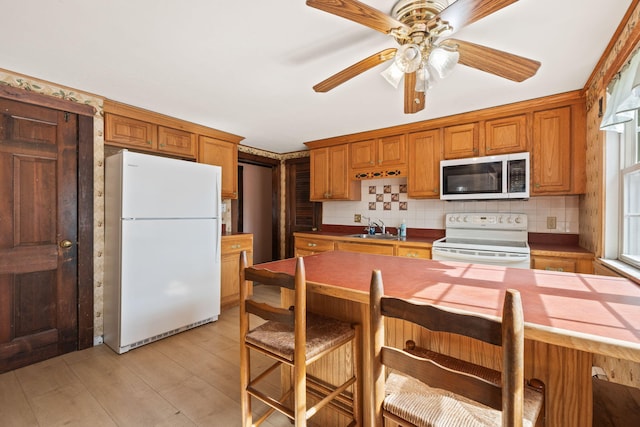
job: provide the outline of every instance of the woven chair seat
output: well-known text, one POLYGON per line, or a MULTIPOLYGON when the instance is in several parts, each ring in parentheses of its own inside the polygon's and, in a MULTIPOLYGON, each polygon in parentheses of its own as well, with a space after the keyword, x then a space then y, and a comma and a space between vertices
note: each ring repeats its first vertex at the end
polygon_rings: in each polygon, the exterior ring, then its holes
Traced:
MULTIPOLYGON (((306 353, 308 360, 341 342, 347 342, 355 336, 355 329, 348 323, 320 315, 308 312, 306 318, 306 353)), ((293 363, 294 347, 295 343, 293 325, 273 321, 269 321, 248 332, 246 338, 247 342, 277 355, 293 363)))
MULTIPOLYGON (((413 378, 392 371, 386 381, 383 408, 387 411, 420 427, 501 427, 502 412, 455 394, 447 390, 432 388, 413 378)), ((543 394, 529 388, 525 386, 524 401, 524 427, 531 427, 535 425, 535 421, 543 405, 543 394)))

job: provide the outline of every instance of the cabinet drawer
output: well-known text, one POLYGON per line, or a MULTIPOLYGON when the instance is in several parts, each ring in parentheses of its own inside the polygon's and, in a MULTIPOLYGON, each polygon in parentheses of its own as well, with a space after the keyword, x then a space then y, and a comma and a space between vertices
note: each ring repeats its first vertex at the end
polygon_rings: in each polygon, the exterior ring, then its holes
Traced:
POLYGON ((406 247, 398 246, 397 249, 396 256, 406 257, 410 258, 431 259, 431 248, 413 247, 406 247))
POLYGON ((221 241, 221 250, 223 254, 231 253, 236 252, 238 253, 242 251, 253 251, 253 243, 251 239, 237 238, 225 238, 223 237, 221 241))
POLYGON ((563 258, 541 257, 532 257, 532 268, 537 269, 550 271, 569 272, 576 272, 576 260, 574 259, 563 258))
POLYGON ((393 255, 394 251, 394 246, 390 245, 372 244, 364 243, 342 242, 337 242, 336 246, 337 250, 353 252, 386 255, 393 255))
POLYGON ((334 250, 334 242, 330 240, 296 237, 295 242, 295 246, 297 250, 304 251, 309 251, 314 253, 319 252, 330 251, 334 250))

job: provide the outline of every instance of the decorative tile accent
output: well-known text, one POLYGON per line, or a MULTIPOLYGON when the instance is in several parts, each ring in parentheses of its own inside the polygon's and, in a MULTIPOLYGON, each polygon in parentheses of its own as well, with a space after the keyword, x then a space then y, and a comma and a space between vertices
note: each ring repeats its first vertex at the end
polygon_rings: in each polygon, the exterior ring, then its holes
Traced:
POLYGON ((406 184, 391 185, 387 184, 388 185, 372 186, 368 186, 368 190, 370 195, 369 204, 369 210, 380 210, 380 209, 388 211, 397 210, 408 210, 408 204, 406 200, 406 184), (382 207, 377 205, 382 202, 382 207))

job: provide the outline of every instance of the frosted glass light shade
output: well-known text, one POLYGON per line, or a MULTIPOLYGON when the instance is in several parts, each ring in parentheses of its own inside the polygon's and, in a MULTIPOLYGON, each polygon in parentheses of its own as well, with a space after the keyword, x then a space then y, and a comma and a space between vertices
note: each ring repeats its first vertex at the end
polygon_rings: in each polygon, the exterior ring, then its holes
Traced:
POLYGON ((400 82, 404 76, 404 72, 397 66, 394 60, 389 67, 380 74, 393 86, 393 87, 397 89, 400 82))
POLYGON ((448 50, 440 47, 436 47, 431 52, 429 56, 429 62, 440 78, 444 78, 449 75, 459 60, 459 52, 448 50))
POLYGON ((422 60, 422 55, 418 46, 414 44, 406 44, 401 46, 397 49, 394 61, 398 68, 405 73, 411 73, 416 71, 420 67, 422 60))

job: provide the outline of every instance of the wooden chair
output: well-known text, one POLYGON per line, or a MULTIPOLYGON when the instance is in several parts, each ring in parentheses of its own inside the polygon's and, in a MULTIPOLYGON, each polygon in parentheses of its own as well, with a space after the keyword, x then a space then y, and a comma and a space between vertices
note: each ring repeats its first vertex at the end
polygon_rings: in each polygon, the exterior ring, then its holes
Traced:
POLYGON ((328 405, 347 417, 350 426, 361 425, 360 407, 357 378, 361 363, 359 327, 334 319, 306 311, 306 284, 303 258, 297 258, 295 275, 277 273, 248 266, 244 250, 241 254, 240 269, 241 396, 243 427, 258 426, 275 411, 279 411, 294 421, 296 427, 307 425, 307 421, 321 408, 328 405), (312 376, 307 371, 306 367, 350 341, 353 350, 352 365, 353 375, 340 385, 335 386, 312 376), (277 307, 249 298, 252 288, 252 282, 292 290, 295 294, 295 305, 288 309, 277 307), (292 385, 277 397, 270 396, 266 391, 263 380, 280 366, 290 366, 292 385), (251 368, 251 352, 258 352, 274 360, 272 365, 257 375, 252 375, 251 368), (254 422, 251 404, 252 396, 268 406, 267 410, 254 422), (250 328, 250 313, 267 321, 254 328, 250 328), (316 403, 312 406, 307 407, 307 392, 311 395, 316 403))
POLYGON ((418 303, 384 296, 381 272, 375 269, 372 274, 370 293, 371 339, 371 356, 373 365, 375 425, 383 426, 386 419, 403 426, 523 426, 543 425, 544 385, 538 379, 525 384, 524 375, 524 336, 523 315, 520 294, 515 290, 507 290, 504 301, 502 320, 462 313, 453 309, 418 303), (416 347, 414 341, 408 341, 405 350, 384 345, 384 317, 401 319, 432 331, 440 331, 473 338, 502 348, 503 368, 500 372, 426 349, 416 347), (385 366, 389 371, 385 381, 385 366))

